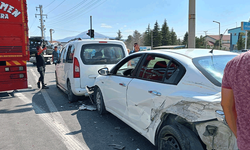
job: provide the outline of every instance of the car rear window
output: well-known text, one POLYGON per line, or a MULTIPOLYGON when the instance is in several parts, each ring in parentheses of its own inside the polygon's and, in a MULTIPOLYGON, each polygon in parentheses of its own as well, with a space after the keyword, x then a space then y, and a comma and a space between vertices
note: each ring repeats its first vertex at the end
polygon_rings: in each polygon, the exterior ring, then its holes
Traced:
POLYGON ((195 58, 193 60, 194 65, 201 71, 203 75, 213 83, 218 86, 221 86, 223 76, 225 67, 226 67, 226 64, 237 55, 221 55, 219 56, 210 56, 195 58))
POLYGON ((115 44, 110 44, 106 43, 104 44, 86 44, 82 46, 81 53, 81 58, 84 64, 92 65, 103 64, 115 64, 121 60, 125 56, 123 47, 121 45, 115 44))

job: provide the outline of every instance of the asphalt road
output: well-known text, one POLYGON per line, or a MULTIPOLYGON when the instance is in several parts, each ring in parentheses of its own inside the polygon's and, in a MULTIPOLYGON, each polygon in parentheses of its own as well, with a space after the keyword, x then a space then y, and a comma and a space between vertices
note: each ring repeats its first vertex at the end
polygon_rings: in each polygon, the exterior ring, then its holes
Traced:
POLYGON ((34 149, 38 150, 51 149, 55 150, 74 149, 108 150, 121 149, 125 146, 124 150, 155 150, 156 148, 144 137, 120 120, 111 114, 99 115, 97 111, 92 111, 84 110, 78 111, 79 107, 83 104, 92 105, 88 97, 81 97, 78 102, 68 104, 67 95, 57 88, 55 84, 54 65, 46 65, 45 83, 49 86, 49 89, 44 90, 38 89, 36 85, 39 75, 34 64, 28 64, 28 77, 29 85, 32 85, 32 89, 27 89, 19 90, 12 95, 9 93, 4 92, 0 93, 0 134, 0 149, 6 149, 10 150, 15 149, 23 149, 27 150, 34 149))

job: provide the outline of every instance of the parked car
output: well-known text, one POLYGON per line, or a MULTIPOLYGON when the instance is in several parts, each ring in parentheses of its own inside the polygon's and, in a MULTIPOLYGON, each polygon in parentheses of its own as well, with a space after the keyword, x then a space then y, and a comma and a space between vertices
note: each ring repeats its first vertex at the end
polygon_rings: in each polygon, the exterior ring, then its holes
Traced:
POLYGON ((55 74, 56 78, 56 85, 61 89, 67 93, 69 101, 76 101, 78 96, 87 96, 88 94, 85 88, 87 86, 93 86, 95 79, 98 74, 98 69, 105 67, 110 68, 112 67, 123 58, 128 55, 128 53, 124 42, 115 40, 88 40, 78 40, 72 41, 66 44, 62 50, 59 62, 56 66, 55 74))
POLYGON ((198 49, 182 49, 178 50, 159 50, 139 52, 133 54, 125 58, 117 64, 111 70, 108 68, 103 68, 98 71, 100 75, 96 79, 93 87, 88 87, 88 92, 93 94, 95 102, 100 115, 108 111, 123 121, 145 137, 160 150, 170 149, 183 150, 199 150, 206 149, 210 150, 215 149, 225 150, 237 149, 236 139, 225 121, 221 105, 221 85, 224 69, 228 61, 237 55, 236 53, 216 50, 198 49))
POLYGON ((47 48, 43 53, 46 55, 51 55, 53 51, 54 47, 49 41, 41 39, 43 38, 41 37, 31 37, 29 38, 30 48, 30 57, 35 57, 35 53, 37 52, 37 46, 46 46, 47 48))

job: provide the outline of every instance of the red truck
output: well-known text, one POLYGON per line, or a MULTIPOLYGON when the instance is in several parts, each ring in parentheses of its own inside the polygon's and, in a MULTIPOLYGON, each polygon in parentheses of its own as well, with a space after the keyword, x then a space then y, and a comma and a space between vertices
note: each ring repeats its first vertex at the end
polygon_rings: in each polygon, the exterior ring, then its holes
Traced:
POLYGON ((19 89, 23 89, 28 87, 27 78, 27 68, 26 61, 28 61, 30 53, 29 52, 28 24, 27 13, 27 7, 26 0, 0 0, 0 58, 0 91, 6 91, 19 89))

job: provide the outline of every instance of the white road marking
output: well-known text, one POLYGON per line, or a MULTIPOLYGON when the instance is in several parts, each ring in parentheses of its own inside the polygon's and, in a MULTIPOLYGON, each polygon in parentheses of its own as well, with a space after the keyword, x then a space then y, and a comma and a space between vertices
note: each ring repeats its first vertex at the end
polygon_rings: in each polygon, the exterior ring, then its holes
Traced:
MULTIPOLYGON (((50 111, 49 115, 48 113, 47 113, 36 105, 37 104, 33 103, 32 102, 33 108, 37 111, 42 113, 37 114, 54 133, 59 137, 69 150, 70 149, 74 149, 89 150, 89 148, 85 142, 83 143, 74 137, 74 135, 69 135, 70 131, 64 121, 62 117, 55 106, 48 94, 46 90, 41 90, 41 92, 47 104, 50 111)), ((20 93, 15 93, 15 95, 19 97, 22 100, 27 103, 29 103, 32 101, 31 100, 27 98, 24 94, 20 93)), ((35 73, 33 69, 30 69, 32 74, 33 74, 35 82, 36 81, 38 81, 38 77, 35 73)))

